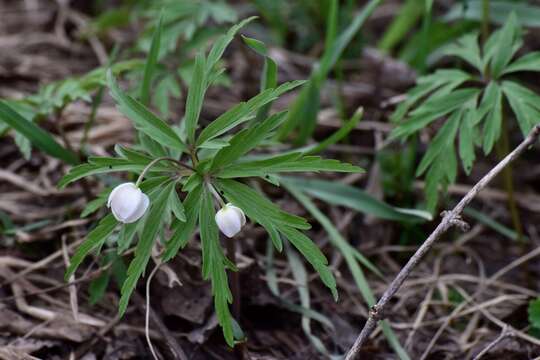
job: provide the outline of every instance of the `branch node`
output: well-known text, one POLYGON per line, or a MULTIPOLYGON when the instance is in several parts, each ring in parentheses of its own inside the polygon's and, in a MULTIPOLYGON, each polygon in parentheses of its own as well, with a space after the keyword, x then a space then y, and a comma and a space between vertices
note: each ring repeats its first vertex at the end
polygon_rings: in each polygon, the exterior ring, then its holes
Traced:
POLYGON ((369 317, 373 318, 376 321, 382 320, 385 317, 381 308, 376 304, 370 308, 369 315, 369 317))
POLYGON ((459 214, 454 214, 450 211, 444 211, 440 213, 443 218, 449 217, 448 218, 448 220, 449 224, 458 228, 463 232, 465 232, 469 231, 470 227, 470 225, 465 221, 462 218, 459 214))

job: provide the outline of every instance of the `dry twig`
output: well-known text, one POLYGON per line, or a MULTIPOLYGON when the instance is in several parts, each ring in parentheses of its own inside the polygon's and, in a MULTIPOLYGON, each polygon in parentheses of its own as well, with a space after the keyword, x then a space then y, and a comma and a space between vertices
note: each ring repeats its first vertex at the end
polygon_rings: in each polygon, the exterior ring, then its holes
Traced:
POLYGON ((425 254, 431 249, 434 244, 447 230, 456 225, 463 228, 464 224, 460 216, 464 209, 488 183, 496 177, 503 169, 535 143, 540 135, 540 125, 536 125, 527 137, 509 154, 504 158, 479 181, 462 199, 451 211, 445 212, 442 220, 436 228, 410 259, 393 280, 376 305, 374 305, 370 311, 369 316, 361 332, 346 357, 346 360, 350 360, 358 358, 361 348, 375 328, 379 320, 383 319, 386 306, 409 276, 414 268, 422 259, 425 254))

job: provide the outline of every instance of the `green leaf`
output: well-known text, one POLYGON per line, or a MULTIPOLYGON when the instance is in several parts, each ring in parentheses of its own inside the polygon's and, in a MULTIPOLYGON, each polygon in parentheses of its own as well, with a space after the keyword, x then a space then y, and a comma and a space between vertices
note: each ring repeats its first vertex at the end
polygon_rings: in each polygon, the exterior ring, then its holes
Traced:
MULTIPOLYGON (((260 90, 261 92, 265 90, 275 88, 277 85, 277 64, 272 58, 268 56, 268 51, 265 44, 258 40, 242 36, 243 40, 249 47, 260 55, 264 57, 264 62, 263 69, 261 77, 261 83, 260 90)), ((260 107, 257 113, 255 122, 259 122, 265 119, 268 115, 272 101, 260 107)))
POLYGON ((117 253, 120 255, 124 253, 131 245, 133 241, 138 230, 144 225, 144 221, 139 221, 132 223, 123 225, 119 233, 117 243, 117 253))
POLYGON ((475 113, 472 109, 467 109, 462 119, 459 130, 459 151, 460 157, 462 161, 463 167, 466 173, 470 174, 471 169, 475 159, 474 142, 474 133, 473 124, 475 113))
POLYGON ((94 305, 100 301, 103 297, 109 283, 110 277, 110 271, 103 271, 99 276, 90 282, 88 290, 90 295, 89 300, 90 305, 94 305))
MULTIPOLYGON (((283 183, 287 190, 308 210, 323 227, 328 234, 334 246, 336 246, 344 256, 350 256, 354 259, 356 253, 356 258, 371 271, 381 277, 383 276, 379 269, 374 264, 361 254, 343 238, 336 227, 332 223, 329 218, 322 213, 308 197, 303 192, 307 189, 303 188, 303 183, 301 182, 290 181, 288 180, 283 182, 283 183)), ((369 290, 363 287, 360 290, 363 294, 369 290)))
MULTIPOLYGON (((483 212, 478 211, 472 208, 468 207, 463 210, 465 215, 494 230, 504 236, 512 240, 517 241, 521 239, 518 233, 502 224, 483 212)), ((529 240, 525 237, 522 237, 522 240, 529 240)))
POLYGON ((187 136, 189 143, 194 143, 195 139, 195 133, 201 110, 207 86, 206 82, 207 80, 205 69, 205 58, 203 53, 199 52, 196 57, 193 75, 190 85, 186 102, 185 119, 185 127, 187 136))
MULTIPOLYGON (((129 160, 118 158, 93 158, 89 158, 89 163, 76 166, 70 169, 70 171, 59 181, 58 186, 59 188, 63 188, 69 184, 82 178, 87 176, 114 172, 126 172, 141 173, 147 164, 148 163, 134 163, 129 160)), ((164 162, 163 165, 156 165, 149 170, 149 173, 164 172, 178 172, 177 168, 164 162)))
POLYGON ((424 128, 432 122, 461 107, 467 102, 471 102, 476 98, 479 93, 479 89, 460 89, 448 94, 443 94, 435 98, 431 98, 416 109, 411 112, 411 116, 403 123, 394 129, 391 134, 391 138, 404 138, 424 128))
POLYGON ((262 141, 267 137, 269 133, 280 125, 285 118, 286 112, 282 112, 273 115, 261 123, 243 130, 234 135, 229 141, 229 146, 220 149, 216 154, 213 159, 210 167, 212 171, 225 167, 253 149, 262 141))
POLYGON ((537 52, 532 52, 525 55, 516 60, 507 67, 506 67, 502 73, 504 75, 515 72, 525 71, 529 71, 540 72, 540 51, 535 51, 537 52))
POLYGON ((496 78, 502 73, 504 69, 510 62, 514 54, 515 49, 514 44, 517 38, 520 36, 519 31, 519 27, 514 11, 509 16, 505 24, 498 34, 498 38, 494 50, 491 65, 492 76, 496 78))
POLYGON ((528 316, 529 322, 532 326, 536 328, 540 328, 540 298, 535 299, 529 302, 528 312, 528 316))
POLYGON ((233 39, 237 32, 246 25, 258 17, 250 17, 231 27, 226 34, 219 38, 214 44, 208 56, 208 60, 206 64, 206 72, 207 74, 211 72, 216 64, 223 55, 226 48, 233 39))
POLYGON ((233 204, 241 208, 248 217, 266 228, 266 225, 272 225, 276 228, 280 228, 284 226, 305 230, 310 228, 309 223, 304 218, 290 214, 281 210, 279 207, 248 186, 237 181, 229 179, 219 179, 216 183, 216 185, 225 197, 233 204))
POLYGON ((50 134, 22 116, 4 101, 0 99, 0 122, 3 122, 7 124, 17 132, 26 138, 35 146, 46 153, 54 157, 64 161, 69 164, 77 164, 79 161, 77 155, 58 144, 50 134))
POLYGON ((31 144, 30 140, 18 132, 15 132, 15 136, 14 137, 15 143, 19 149, 25 160, 30 160, 32 148, 31 149, 31 144))
POLYGON ((318 273, 323 283, 330 289, 335 300, 337 301, 338 296, 335 279, 331 271, 327 266, 328 262, 326 258, 319 248, 304 234, 296 229, 289 227, 282 227, 278 229, 294 246, 314 268, 318 273))
POLYGON ((343 163, 338 160, 330 159, 323 159, 318 156, 302 156, 302 153, 286 153, 288 154, 279 155, 268 158, 262 160, 246 161, 234 164, 217 173, 217 177, 224 178, 251 177, 255 176, 264 177, 273 174, 283 172, 317 172, 322 171, 349 172, 360 173, 365 171, 357 166, 346 163, 343 163))
POLYGON ((296 128, 300 126, 301 134, 295 143, 301 144, 311 137, 312 133, 315 128, 319 106, 319 89, 324 83, 329 73, 339 59, 346 48, 363 25, 367 19, 380 4, 383 0, 372 0, 366 4, 361 12, 355 16, 351 23, 331 44, 327 44, 319 65, 313 69, 309 83, 304 87, 291 107, 288 118, 280 129, 277 135, 279 139, 283 139, 289 136, 296 128))
POLYGON ((344 206, 362 213, 371 215, 383 219, 407 222, 419 222, 433 219, 429 213, 419 211, 415 212, 411 209, 404 209, 393 207, 383 202, 378 200, 367 193, 355 187, 333 181, 313 179, 309 179, 297 177, 279 177, 288 188, 292 186, 316 198, 336 206, 344 206))
POLYGON ((174 215, 179 221, 184 222, 186 221, 185 209, 180 199, 176 190, 175 190, 171 192, 171 195, 169 199, 169 203, 168 205, 174 215))
POLYGON ((180 151, 184 150, 185 146, 174 130, 165 122, 155 115, 141 103, 123 92, 119 87, 110 70, 108 73, 108 83, 112 96, 115 100, 120 111, 132 121, 137 129, 159 143, 180 151))
POLYGON ((503 110, 502 105, 502 94, 501 89, 495 82, 490 83, 491 89, 488 87, 481 106, 482 108, 484 106, 490 110, 485 120, 483 130, 483 150, 486 155, 490 153, 494 145, 500 136, 502 127, 502 114, 503 110))
POLYGON ((86 206, 81 214, 81 218, 84 218, 93 213, 106 204, 109 195, 112 190, 112 188, 107 188, 99 194, 97 198, 89 202, 86 206))
POLYGON ((268 56, 268 51, 266 46, 263 42, 256 39, 241 35, 242 40, 253 50, 260 55, 264 57, 268 56))
POLYGON ((160 44, 163 18, 163 14, 161 14, 157 25, 154 31, 152 41, 145 65, 142 85, 141 88, 141 102, 147 106, 150 102, 150 90, 155 69, 157 63, 160 50, 160 44))
POLYGON ((135 256, 128 268, 127 273, 127 277, 121 289, 121 298, 119 302, 119 314, 123 315, 127 308, 130 297, 136 286, 138 280, 144 271, 151 256, 151 251, 155 241, 158 232, 162 227, 162 219, 165 214, 170 194, 175 188, 175 183, 173 181, 160 190, 156 200, 151 206, 143 227, 135 252, 135 256))
POLYGON ((470 33, 472 34, 467 34, 457 40, 456 44, 452 44, 445 47, 442 51, 444 55, 449 55, 458 57, 464 60, 477 69, 480 73, 484 72, 483 64, 481 56, 480 49, 478 43, 478 33, 470 33))
POLYGON ((442 87, 444 87, 431 95, 435 98, 439 95, 446 95, 466 81, 471 79, 471 75, 460 70, 452 69, 441 69, 432 74, 421 77, 417 80, 417 85, 407 93, 407 97, 405 101, 401 102, 392 115, 390 120, 393 122, 401 122, 412 106, 419 102, 423 98, 430 93, 442 87))
POLYGON ((539 106, 540 97, 531 91, 512 81, 504 81, 501 87, 504 94, 518 121, 519 126, 524 136, 526 136, 535 125, 539 122, 540 116, 540 104, 539 106))
POLYGON ((185 218, 186 217, 185 222, 176 221, 175 225, 174 232, 169 241, 166 243, 163 258, 164 262, 168 261, 176 255, 180 249, 186 246, 196 227, 199 214, 199 203, 202 192, 202 185, 200 184, 189 192, 184 202, 186 210, 185 218))
POLYGON ((421 176, 440 154, 446 152, 453 143, 458 130, 463 113, 462 111, 455 111, 448 119, 431 142, 427 151, 421 161, 417 169, 416 176, 421 176))
POLYGON ((363 108, 359 108, 349 120, 335 132, 324 140, 318 144, 303 153, 306 155, 313 155, 319 153, 323 151, 330 146, 337 143, 349 134, 356 126, 362 118, 363 114, 363 108))
POLYGON ((86 239, 77 249, 74 255, 71 257, 69 266, 66 272, 65 276, 66 282, 70 278, 89 253, 95 249, 100 248, 104 244, 108 237, 113 231, 117 225, 117 221, 111 213, 105 217, 101 219, 98 225, 93 230, 89 232, 86 239))
MULTIPOLYGON (((510 13, 514 12, 521 23, 527 27, 540 27, 540 7, 533 5, 535 2, 524 2, 508 0, 489 0, 489 14, 491 22, 497 24, 504 24, 510 13)), ((444 17, 445 21, 449 22, 453 22, 464 19, 476 21, 481 21, 483 12, 482 8, 483 0, 468 0, 465 2, 456 2, 450 10, 444 17)))
POLYGON ((219 323, 222 327, 225 339, 228 345, 232 347, 234 344, 234 339, 232 325, 232 317, 229 310, 229 305, 233 299, 228 284, 226 269, 228 262, 226 259, 219 241, 219 232, 214 218, 215 211, 211 194, 207 189, 204 188, 200 205, 200 222, 203 269, 203 278, 211 280, 215 308, 219 323))
MULTIPOLYGON (((297 189, 293 189, 292 193, 299 201, 321 224, 329 235, 331 241, 340 251, 346 262, 358 288, 368 307, 374 306, 376 300, 374 295, 369 285, 361 268, 358 264, 357 260, 361 262, 369 269, 380 275, 380 272, 365 258, 344 239, 326 216, 316 207, 314 203, 297 189)), ((410 358, 399 342, 399 340, 387 322, 383 321, 381 324, 382 330, 389 343, 401 360, 410 360, 410 358)))
POLYGON ((220 116, 206 127, 201 133, 197 141, 197 146, 200 146, 206 142, 228 131, 238 125, 248 120, 250 115, 257 110, 273 101, 283 94, 303 84, 305 82, 300 80, 285 83, 276 88, 264 90, 260 93, 246 102, 241 102, 220 116))
POLYGON ((421 5, 422 0, 407 0, 401 4, 399 10, 389 26, 388 25, 381 39, 377 45, 378 48, 385 53, 390 53, 393 48, 404 39, 412 28, 416 25, 423 13, 423 9, 421 5))

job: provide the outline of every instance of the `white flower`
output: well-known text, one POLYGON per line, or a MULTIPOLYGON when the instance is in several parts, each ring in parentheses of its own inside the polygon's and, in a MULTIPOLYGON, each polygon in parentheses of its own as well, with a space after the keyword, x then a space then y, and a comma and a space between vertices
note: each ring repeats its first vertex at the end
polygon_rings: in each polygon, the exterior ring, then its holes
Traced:
POLYGON ((113 189, 108 198, 107 207, 111 208, 114 217, 119 221, 123 223, 132 223, 140 219, 146 211, 149 205, 149 197, 141 191, 134 183, 123 183, 113 189))
POLYGON ((246 223, 246 219, 243 211, 239 208, 229 203, 217 212, 215 216, 215 220, 221 232, 230 238, 236 235, 246 223))

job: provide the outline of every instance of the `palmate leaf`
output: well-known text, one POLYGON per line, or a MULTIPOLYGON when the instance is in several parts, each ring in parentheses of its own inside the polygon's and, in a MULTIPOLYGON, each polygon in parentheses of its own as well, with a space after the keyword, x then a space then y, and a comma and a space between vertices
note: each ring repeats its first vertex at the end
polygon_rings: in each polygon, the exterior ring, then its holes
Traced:
POLYGON ((516 47, 516 43, 519 43, 520 37, 520 30, 515 13, 511 13, 504 25, 496 34, 492 35, 492 39, 496 39, 493 43, 493 50, 490 52, 489 43, 485 45, 488 49, 484 49, 486 54, 485 59, 489 59, 491 53, 491 68, 492 74, 496 79, 502 73, 504 69, 510 62, 515 53, 520 46, 516 47))
POLYGON ((183 152, 185 148, 184 144, 176 133, 169 125, 154 114, 141 103, 123 92, 119 87, 111 72, 109 70, 107 78, 112 97, 114 98, 120 111, 132 121, 137 129, 156 141, 164 145, 183 152))
POLYGON ((200 220, 202 255, 202 264, 203 279, 211 279, 212 291, 214 298, 214 304, 219 324, 221 325, 226 342, 230 347, 234 346, 234 340, 232 324, 232 317, 229 310, 229 304, 232 303, 232 295, 228 285, 226 269, 235 270, 230 267, 230 262, 226 259, 219 241, 219 234, 217 225, 214 219, 215 213, 212 197, 210 193, 207 189, 203 189, 199 213, 200 220))
POLYGON ((478 33, 470 33, 472 34, 467 34, 462 37, 455 42, 457 43, 446 46, 443 50, 443 54, 458 57, 466 61, 478 70, 478 72, 483 73, 484 69, 480 49, 478 43, 478 33))
POLYGON ((465 103, 475 99, 481 90, 468 88, 456 90, 450 93, 441 94, 436 97, 432 97, 416 109, 410 113, 410 117, 392 131, 391 138, 405 138, 415 133, 424 128, 434 121, 462 107, 465 103))
POLYGON ((226 132, 249 119, 249 115, 265 106, 273 101, 283 94, 303 84, 304 81, 299 80, 297 81, 287 82, 275 88, 265 90, 260 93, 246 102, 242 102, 236 105, 231 109, 224 113, 202 130, 197 140, 197 146, 201 146, 206 142, 226 132))
POLYGON ((175 191, 175 182, 171 182, 160 190, 156 199, 151 205, 150 209, 145 221, 139 241, 135 250, 135 256, 128 268, 127 273, 127 277, 121 289, 121 298, 119 302, 119 314, 123 315, 127 308, 129 300, 138 280, 146 268, 149 259, 151 255, 151 251, 159 229, 162 228, 162 219, 165 213, 172 190, 175 191))
POLYGON ((195 133, 202 105, 207 87, 211 82, 211 78, 214 68, 223 55, 226 48, 240 29, 248 23, 255 19, 255 17, 251 17, 230 28, 228 32, 217 40, 210 51, 206 59, 202 51, 196 56, 194 71, 186 102, 186 106, 185 127, 188 141, 191 145, 195 143, 195 133))
POLYGON ((214 157, 210 166, 211 171, 214 172, 232 163, 259 145, 261 141, 268 137, 269 133, 278 127, 282 122, 286 116, 286 112, 281 112, 271 116, 261 123, 243 130, 234 135, 229 141, 229 145, 219 150, 214 157))

